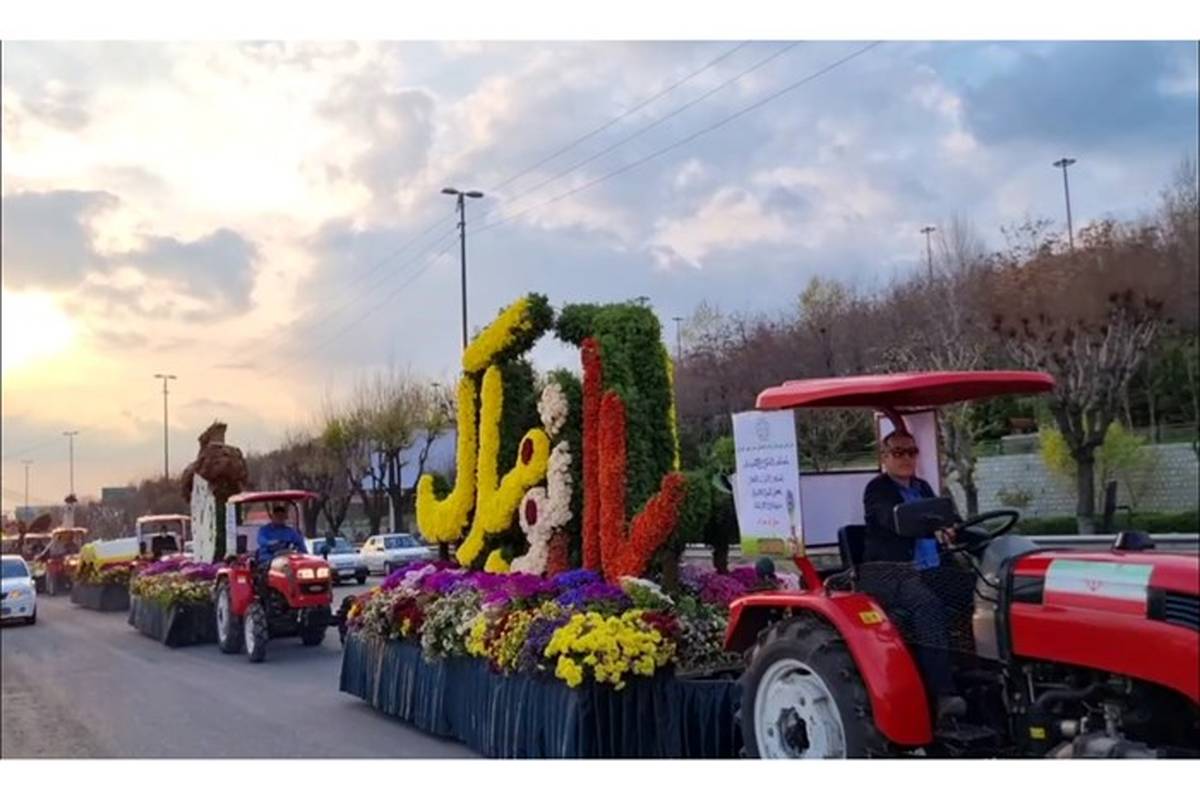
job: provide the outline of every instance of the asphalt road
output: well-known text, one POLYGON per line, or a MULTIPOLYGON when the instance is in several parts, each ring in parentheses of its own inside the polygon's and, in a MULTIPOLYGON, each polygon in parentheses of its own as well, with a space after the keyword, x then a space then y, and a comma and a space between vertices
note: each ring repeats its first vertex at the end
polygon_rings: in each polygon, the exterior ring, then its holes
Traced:
MULTIPOLYGON (((463 746, 423 734, 376 711, 358 699, 337 691, 341 648, 334 627, 321 647, 304 648, 296 638, 272 641, 265 663, 251 664, 241 655, 222 655, 214 644, 172 649, 139 634, 126 623, 126 613, 99 613, 73 606, 66 597, 39 597, 38 623, 31 627, 5 625, 0 635, 0 757, 342 758, 469 757, 473 754, 463 746)), ((335 609, 343 596, 363 590, 356 585, 336 590, 335 609)))

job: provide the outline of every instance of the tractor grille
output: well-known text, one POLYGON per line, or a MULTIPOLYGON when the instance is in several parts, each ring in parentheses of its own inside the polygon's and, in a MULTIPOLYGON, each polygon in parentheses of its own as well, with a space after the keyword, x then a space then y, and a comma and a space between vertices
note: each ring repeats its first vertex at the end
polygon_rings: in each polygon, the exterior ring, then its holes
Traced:
POLYGON ((1200 632, 1200 596, 1162 590, 1152 589, 1149 597, 1148 618, 1186 627, 1200 632))
POLYGON ((321 594, 328 590, 325 582, 317 582, 315 583, 310 583, 302 584, 301 587, 302 592, 310 594, 321 594))

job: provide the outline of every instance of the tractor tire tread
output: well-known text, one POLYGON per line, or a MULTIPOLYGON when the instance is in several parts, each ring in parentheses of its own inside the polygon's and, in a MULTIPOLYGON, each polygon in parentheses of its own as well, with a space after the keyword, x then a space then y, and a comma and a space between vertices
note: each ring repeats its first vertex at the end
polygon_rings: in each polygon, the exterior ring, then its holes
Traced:
POLYGON ((824 675, 836 675, 837 679, 831 689, 840 692, 844 698, 843 724, 847 729, 848 738, 852 730, 859 743, 849 757, 878 757, 891 755, 891 748, 874 723, 868 693, 851 654, 836 629, 826 621, 811 613, 800 613, 774 623, 760 631, 756 645, 750 649, 747 668, 739 679, 742 701, 734 720, 742 730, 743 748, 742 757, 757 757, 751 713, 742 711, 752 707, 759 670, 752 667, 762 650, 777 644, 786 645, 807 661, 814 659, 824 675))
POLYGON ((244 623, 251 626, 252 633, 254 640, 254 646, 247 649, 247 656, 250 662, 261 662, 265 659, 269 634, 266 611, 261 601, 256 599, 248 607, 244 623))

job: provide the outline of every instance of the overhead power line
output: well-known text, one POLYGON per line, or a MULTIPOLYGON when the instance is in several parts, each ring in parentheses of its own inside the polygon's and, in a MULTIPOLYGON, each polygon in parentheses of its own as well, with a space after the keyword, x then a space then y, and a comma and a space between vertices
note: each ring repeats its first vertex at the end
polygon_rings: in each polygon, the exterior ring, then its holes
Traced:
POLYGON ((529 189, 506 201, 506 204, 514 203, 553 183, 622 146, 686 111, 797 47, 801 43, 795 42, 784 46, 746 68, 700 95, 682 104, 625 137, 541 181, 529 189))
POLYGON ((728 50, 651 96, 641 101, 599 126, 589 131, 506 179, 489 191, 489 194, 496 193, 514 181, 563 154, 673 91, 737 52, 749 44, 749 41, 745 41, 728 50))
POLYGON ((477 235, 505 224, 529 213, 584 191, 636 168, 718 129, 731 122, 789 93, 879 46, 883 42, 877 41, 839 59, 793 83, 727 116, 641 158, 565 192, 511 214, 476 230, 477 235))

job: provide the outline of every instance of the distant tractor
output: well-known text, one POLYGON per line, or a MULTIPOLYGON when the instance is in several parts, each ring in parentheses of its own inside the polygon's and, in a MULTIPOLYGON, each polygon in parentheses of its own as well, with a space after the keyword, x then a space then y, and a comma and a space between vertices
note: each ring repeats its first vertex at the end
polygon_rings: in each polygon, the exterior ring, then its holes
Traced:
POLYGON ((332 610, 332 593, 329 564, 319 556, 294 551, 278 553, 266 564, 257 557, 257 534, 260 524, 266 521, 268 508, 281 504, 287 507, 290 523, 304 538, 312 538, 314 531, 303 529, 304 507, 318 498, 315 493, 298 490, 238 493, 228 499, 226 506, 226 535, 234 543, 234 550, 218 573, 215 589, 215 612, 219 648, 225 653, 234 654, 244 651, 252 663, 265 659, 269 639, 298 635, 305 646, 317 646, 322 643, 327 628, 336 624, 332 610))
POLYGON ((84 528, 70 527, 56 529, 51 532, 46 546, 36 557, 35 564, 42 568, 36 570, 41 572, 45 593, 52 596, 70 591, 79 559, 79 553, 89 532, 84 528))
POLYGON ((190 516, 177 514, 159 514, 139 517, 135 523, 135 534, 139 557, 151 560, 158 560, 166 556, 183 554, 186 542, 190 539, 190 516))

